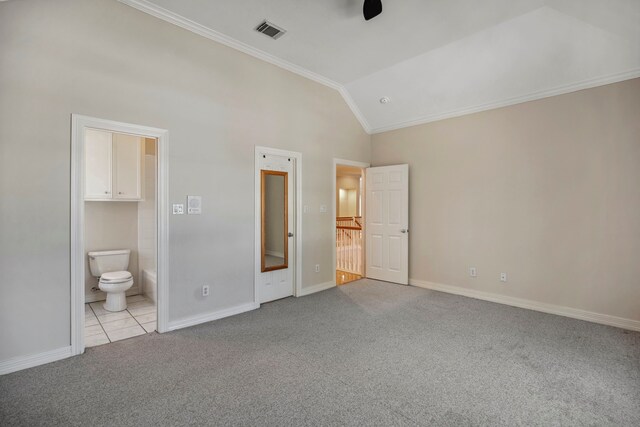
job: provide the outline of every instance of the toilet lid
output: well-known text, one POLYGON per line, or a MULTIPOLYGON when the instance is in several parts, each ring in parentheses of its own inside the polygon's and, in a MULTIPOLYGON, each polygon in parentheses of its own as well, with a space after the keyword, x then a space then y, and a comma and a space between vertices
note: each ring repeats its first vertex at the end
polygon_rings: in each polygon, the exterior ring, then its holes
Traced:
POLYGON ((100 278, 100 282, 119 282, 126 281, 132 278, 131 272, 126 271, 118 271, 114 272, 110 272, 102 274, 100 278))

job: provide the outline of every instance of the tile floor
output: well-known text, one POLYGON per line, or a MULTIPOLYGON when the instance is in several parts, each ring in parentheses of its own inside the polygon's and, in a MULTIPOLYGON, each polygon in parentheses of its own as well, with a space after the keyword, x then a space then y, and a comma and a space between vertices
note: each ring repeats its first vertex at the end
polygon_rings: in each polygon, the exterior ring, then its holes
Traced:
POLYGON ((157 312, 155 303, 142 295, 136 295, 127 297, 127 309, 121 312, 108 312, 103 307, 104 301, 85 304, 85 329, 84 334, 86 347, 96 346, 156 331, 157 312))

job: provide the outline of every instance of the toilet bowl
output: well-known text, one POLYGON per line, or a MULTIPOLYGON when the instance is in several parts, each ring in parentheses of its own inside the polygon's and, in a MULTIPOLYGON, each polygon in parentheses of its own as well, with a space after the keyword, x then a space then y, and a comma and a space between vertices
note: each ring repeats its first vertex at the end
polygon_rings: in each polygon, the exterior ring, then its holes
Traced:
POLYGON ((90 268, 92 275, 99 278, 98 288, 102 291, 106 293, 106 301, 103 306, 105 310, 113 312, 124 311, 127 307, 125 292, 133 286, 133 278, 130 272, 126 271, 129 263, 130 250, 124 250, 102 251, 88 252, 90 268))
POLYGON ((103 306, 105 310, 113 312, 123 311, 127 308, 126 297, 126 291, 132 287, 133 283, 133 278, 130 272, 126 271, 118 271, 114 272, 108 272, 101 275, 98 286, 100 290, 101 290, 107 294, 106 301, 103 306))

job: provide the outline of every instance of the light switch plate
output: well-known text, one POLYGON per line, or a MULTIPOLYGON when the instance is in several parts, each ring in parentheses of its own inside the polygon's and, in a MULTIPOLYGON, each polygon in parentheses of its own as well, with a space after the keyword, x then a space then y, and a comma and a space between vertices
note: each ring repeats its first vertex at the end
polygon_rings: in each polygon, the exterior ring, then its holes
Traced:
POLYGON ((172 207, 173 207, 172 212, 175 215, 180 215, 184 214, 184 205, 182 204, 173 204, 172 207))
POLYGON ((198 215, 201 214, 202 198, 201 196, 187 196, 187 212, 189 215, 196 214, 198 215))

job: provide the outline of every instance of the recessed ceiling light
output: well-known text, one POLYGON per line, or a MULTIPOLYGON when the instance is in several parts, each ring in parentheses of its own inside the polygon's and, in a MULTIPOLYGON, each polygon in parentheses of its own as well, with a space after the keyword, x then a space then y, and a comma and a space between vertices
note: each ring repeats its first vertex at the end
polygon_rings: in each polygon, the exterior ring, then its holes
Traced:
POLYGON ((385 104, 390 103, 390 99, 387 97, 383 97, 378 101, 382 104, 385 104))

